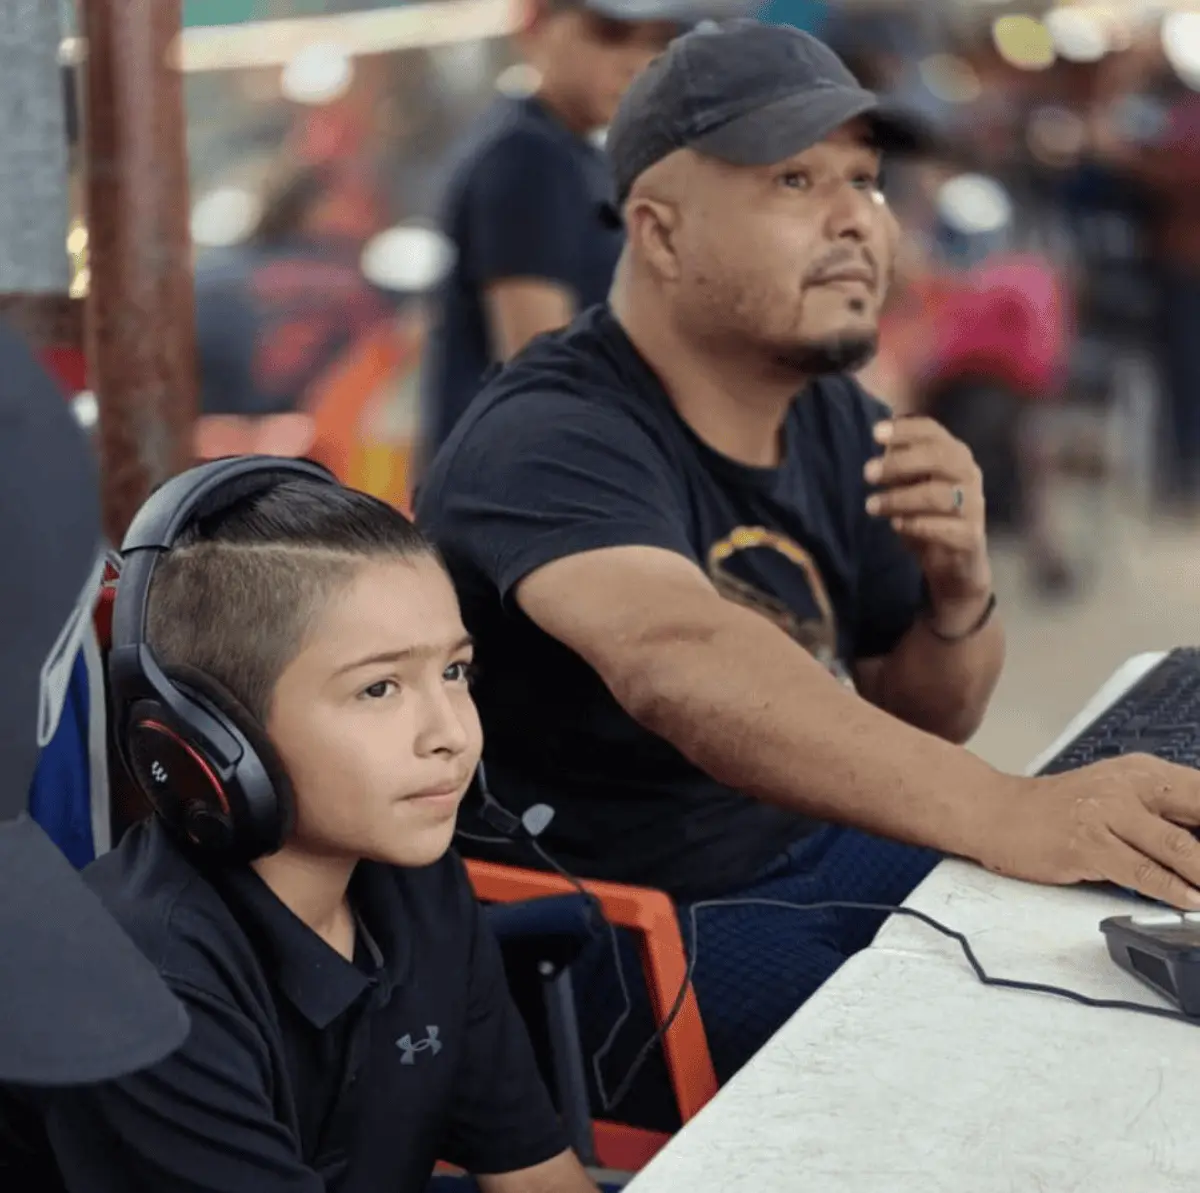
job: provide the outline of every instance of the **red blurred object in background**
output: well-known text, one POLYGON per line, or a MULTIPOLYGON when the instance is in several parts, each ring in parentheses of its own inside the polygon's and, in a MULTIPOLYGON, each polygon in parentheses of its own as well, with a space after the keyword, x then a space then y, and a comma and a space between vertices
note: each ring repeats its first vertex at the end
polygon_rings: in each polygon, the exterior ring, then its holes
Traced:
POLYGON ((967 272, 932 272, 915 279, 885 317, 882 338, 885 349, 919 392, 914 406, 927 413, 936 392, 968 379, 1003 387, 1031 402, 1059 397, 1068 372, 1073 331, 1072 309, 1067 288, 1059 273, 1043 258, 1031 254, 998 256, 967 272))
POLYGON ((87 389, 87 362, 84 352, 80 349, 65 347, 52 347, 41 351, 41 362, 58 383, 67 397, 72 397, 87 389))

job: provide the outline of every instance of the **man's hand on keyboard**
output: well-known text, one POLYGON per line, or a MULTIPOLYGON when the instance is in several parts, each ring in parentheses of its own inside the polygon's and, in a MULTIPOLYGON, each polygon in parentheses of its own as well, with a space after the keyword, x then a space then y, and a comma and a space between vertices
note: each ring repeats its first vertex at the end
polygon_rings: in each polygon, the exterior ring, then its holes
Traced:
POLYGON ((1034 779, 1021 784, 1016 806, 1010 804, 991 841, 982 848, 981 864, 996 872, 1040 883, 1063 885, 1089 881, 1109 881, 1182 909, 1200 909, 1200 843, 1190 829, 1200 825, 1200 772, 1145 755, 1128 755, 1059 775, 1034 779))

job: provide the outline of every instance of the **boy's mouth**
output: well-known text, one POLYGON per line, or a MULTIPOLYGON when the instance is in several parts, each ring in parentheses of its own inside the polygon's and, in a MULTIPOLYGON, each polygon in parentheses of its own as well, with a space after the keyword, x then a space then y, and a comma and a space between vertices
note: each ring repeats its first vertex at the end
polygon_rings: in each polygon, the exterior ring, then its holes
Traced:
POLYGON ((443 784, 427 788, 404 797, 404 802, 445 800, 451 797, 458 797, 462 794, 465 784, 462 779, 452 784, 443 784))

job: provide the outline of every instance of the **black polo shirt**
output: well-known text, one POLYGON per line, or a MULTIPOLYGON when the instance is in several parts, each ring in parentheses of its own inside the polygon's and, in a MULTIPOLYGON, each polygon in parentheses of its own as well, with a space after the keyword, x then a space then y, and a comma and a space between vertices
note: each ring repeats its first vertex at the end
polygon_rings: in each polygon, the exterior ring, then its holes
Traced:
MULTIPOLYGON (((857 660, 888 654, 912 625, 923 603, 920 569, 886 520, 867 516, 864 465, 877 451, 872 426, 888 413, 849 376, 821 377, 799 395, 786 420, 783 459, 777 468, 750 468, 713 451, 693 433, 606 306, 583 313, 568 330, 536 340, 488 385, 433 462, 417 495, 417 521, 440 545, 456 583, 481 668, 476 697, 484 723, 489 778, 496 797, 517 813, 538 802, 558 812, 541 841, 573 873, 662 888, 681 899, 728 893, 751 882, 787 845, 813 830, 811 821, 723 786, 627 715, 588 664, 529 621, 513 598, 514 589, 526 575, 560 557, 608 547, 635 545, 669 550, 696 562, 724 597, 756 609, 843 679, 857 660)), ((491 848, 464 841, 464 848, 531 865, 539 862, 516 846, 491 848)))
POLYGON ((458 151, 444 197, 440 223, 456 249, 455 264, 442 287, 423 374, 422 438, 426 455, 432 455, 478 392, 493 361, 483 290, 489 283, 510 278, 538 279, 560 284, 573 294, 580 309, 606 300, 623 241, 623 233, 601 218, 601 210, 613 194, 609 170, 601 151, 588 140, 571 132, 534 97, 498 99, 458 151))
POLYGON ((192 1033, 180 1052, 150 1071, 96 1088, 50 1094, 45 1102, 45 1127, 63 1182, 49 1178, 38 1188, 76 1193, 183 1193, 423 1193, 438 1159, 484 1174, 517 1171, 552 1159, 567 1147, 535 1063, 525 1028, 510 999, 499 951, 456 856, 417 871, 361 862, 351 884, 351 898, 359 924, 357 957, 349 963, 292 914, 250 868, 205 872, 190 860, 156 822, 134 829, 117 849, 86 870, 87 879, 190 1011, 192 1033))

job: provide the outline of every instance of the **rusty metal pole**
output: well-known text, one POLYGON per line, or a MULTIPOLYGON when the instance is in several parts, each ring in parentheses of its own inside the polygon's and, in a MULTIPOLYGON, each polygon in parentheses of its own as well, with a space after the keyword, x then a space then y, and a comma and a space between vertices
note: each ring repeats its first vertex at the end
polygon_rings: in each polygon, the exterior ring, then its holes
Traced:
POLYGON ((79 0, 80 26, 86 45, 84 138, 90 278, 86 323, 91 383, 98 397, 105 530, 118 545, 135 511, 154 486, 191 463, 190 440, 196 405, 196 366, 185 119, 181 73, 177 66, 182 0, 79 0))

